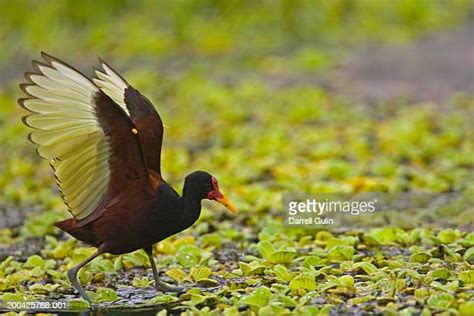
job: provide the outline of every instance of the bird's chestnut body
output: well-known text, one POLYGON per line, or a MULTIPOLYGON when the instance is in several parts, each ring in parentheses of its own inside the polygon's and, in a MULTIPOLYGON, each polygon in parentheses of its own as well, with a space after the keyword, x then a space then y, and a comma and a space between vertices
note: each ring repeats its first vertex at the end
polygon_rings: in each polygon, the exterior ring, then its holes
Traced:
POLYGON ((72 218, 57 222, 56 226, 67 232, 79 240, 96 247, 102 246, 105 251, 114 254, 123 254, 150 246, 191 226, 199 217, 201 210, 201 199, 191 199, 186 201, 166 182, 162 181, 156 191, 156 199, 144 200, 144 196, 137 195, 118 198, 116 203, 111 205, 104 211, 102 216, 91 222, 84 224, 72 218))

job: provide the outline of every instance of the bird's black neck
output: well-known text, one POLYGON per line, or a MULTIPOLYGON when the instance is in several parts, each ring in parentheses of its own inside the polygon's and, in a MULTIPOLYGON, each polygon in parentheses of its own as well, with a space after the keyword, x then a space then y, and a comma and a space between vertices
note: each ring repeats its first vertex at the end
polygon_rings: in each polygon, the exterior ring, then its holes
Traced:
POLYGON ((199 217, 201 212, 201 202, 202 198, 196 197, 190 190, 186 190, 186 185, 183 189, 183 193, 181 198, 183 210, 182 221, 183 229, 185 229, 192 225, 199 217))

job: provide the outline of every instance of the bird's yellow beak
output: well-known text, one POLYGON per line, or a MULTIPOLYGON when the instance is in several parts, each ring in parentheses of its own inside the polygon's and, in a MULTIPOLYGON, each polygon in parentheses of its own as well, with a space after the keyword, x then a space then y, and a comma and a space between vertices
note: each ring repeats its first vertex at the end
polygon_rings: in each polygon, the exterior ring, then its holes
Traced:
POLYGON ((226 207, 233 215, 237 215, 238 212, 236 208, 233 204, 224 194, 220 192, 219 196, 216 197, 215 200, 226 207))

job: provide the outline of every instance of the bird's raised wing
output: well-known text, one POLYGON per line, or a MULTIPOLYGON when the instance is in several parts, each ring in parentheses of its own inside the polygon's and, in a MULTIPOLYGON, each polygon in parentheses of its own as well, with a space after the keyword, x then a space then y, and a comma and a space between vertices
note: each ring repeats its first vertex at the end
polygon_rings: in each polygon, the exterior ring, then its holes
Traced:
POLYGON ((106 94, 111 98, 127 112, 139 132, 139 137, 143 151, 149 170, 155 178, 161 179, 160 160, 163 135, 163 126, 161 118, 152 103, 137 90, 128 84, 126 80, 101 59, 100 61, 101 69, 95 69, 96 78, 93 78, 93 82, 106 94))
POLYGON ((42 53, 45 62, 32 61, 37 73, 26 73, 25 76, 30 82, 19 86, 30 97, 19 99, 19 104, 32 114, 24 117, 23 122, 34 130, 29 135, 29 139, 37 145, 37 151, 41 157, 50 160, 62 197, 70 212, 77 220, 88 222, 98 217, 111 201, 124 191, 128 194, 153 194, 145 159, 142 153, 136 127, 124 111, 114 101, 82 74, 67 64, 49 55, 42 53))

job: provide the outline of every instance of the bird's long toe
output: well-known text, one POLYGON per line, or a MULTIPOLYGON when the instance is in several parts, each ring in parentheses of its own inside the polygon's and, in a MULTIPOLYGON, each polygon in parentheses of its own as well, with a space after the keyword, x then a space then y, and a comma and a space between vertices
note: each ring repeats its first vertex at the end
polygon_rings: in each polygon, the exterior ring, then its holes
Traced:
POLYGON ((184 287, 179 286, 177 287, 173 287, 163 283, 160 283, 156 285, 156 289, 164 293, 169 292, 178 293, 182 293, 186 291, 186 288, 184 287))

